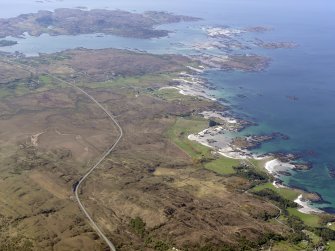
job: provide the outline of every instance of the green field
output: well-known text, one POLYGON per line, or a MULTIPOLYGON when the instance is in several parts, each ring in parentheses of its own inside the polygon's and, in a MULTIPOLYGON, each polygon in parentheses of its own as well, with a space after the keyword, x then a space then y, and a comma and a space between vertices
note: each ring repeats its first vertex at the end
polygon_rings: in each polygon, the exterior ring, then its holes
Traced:
POLYGON ((267 188, 272 190, 276 192, 281 196, 286 199, 294 201, 299 195, 299 192, 295 190, 287 188, 277 188, 271 183, 267 183, 260 185, 254 188, 253 187, 253 191, 259 191, 267 188))
POLYGON ((307 214, 299 212, 296 208, 289 208, 288 211, 290 214, 298 217, 307 225, 312 227, 316 227, 320 226, 320 217, 317 215, 311 214, 307 214))
POLYGON ((174 143, 191 157, 196 159, 205 158, 211 158, 211 149, 198 143, 194 141, 188 140, 188 135, 193 133, 197 133, 203 130, 208 127, 208 123, 205 119, 195 118, 190 119, 188 118, 177 118, 173 126, 168 130, 167 135, 174 143))
POLYGON ((213 171, 220 174, 225 175, 234 174, 235 172, 236 171, 232 168, 235 166, 237 166, 240 164, 240 160, 223 157, 221 157, 217 159, 209 162, 205 164, 205 168, 213 171))

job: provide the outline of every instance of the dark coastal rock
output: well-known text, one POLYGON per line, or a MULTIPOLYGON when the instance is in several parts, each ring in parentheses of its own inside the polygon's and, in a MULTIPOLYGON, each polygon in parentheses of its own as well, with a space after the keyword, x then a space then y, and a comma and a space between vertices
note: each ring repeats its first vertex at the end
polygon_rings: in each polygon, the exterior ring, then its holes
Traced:
POLYGON ((256 26, 254 27, 249 27, 244 29, 245 31, 250 32, 263 33, 261 32, 271 31, 272 29, 272 28, 261 26, 256 26))
POLYGON ((295 160, 301 157, 302 156, 296 153, 277 152, 273 153, 272 152, 272 156, 273 156, 278 159, 282 162, 286 162, 287 163, 295 160))
POLYGON ((335 170, 329 170, 329 175, 333 178, 335 179, 335 170))
POLYGON ((304 156, 314 157, 317 156, 317 152, 313 150, 309 150, 307 151, 306 151, 302 153, 300 153, 304 156))
MULTIPOLYGON (((288 140, 289 138, 288 136, 283 134, 279 132, 274 132, 268 135, 248 135, 245 137, 239 137, 233 140, 232 142, 232 146, 242 149, 246 149, 249 150, 254 149, 260 147, 262 143, 268 142, 273 140, 276 139, 288 140)), ((284 159, 283 155, 279 158, 284 159)), ((290 162, 288 161, 283 161, 286 162, 290 162)), ((289 155, 285 156, 288 157, 289 155)))
POLYGON ((206 87, 210 90, 217 90, 217 87, 213 86, 214 85, 210 85, 206 87))
POLYGON ((240 124, 240 129, 237 131, 241 131, 246 128, 252 126, 257 126, 257 123, 255 123, 251 121, 240 118, 233 117, 238 121, 239 126, 240 124))
POLYGON ((257 148, 263 143, 269 141, 270 141, 274 138, 270 135, 255 135, 251 136, 243 137, 238 137, 232 140, 231 144, 234 148, 245 149, 249 150, 257 148))
POLYGON ((307 150, 309 151, 291 152, 277 152, 273 153, 273 156, 284 162, 288 162, 300 159, 307 157, 315 157, 317 156, 317 152, 313 150, 307 150))
POLYGON ((282 138, 284 140, 289 140, 291 138, 289 136, 285 135, 283 135, 282 138))
POLYGON ((286 96, 287 98, 288 99, 292 101, 297 101, 300 99, 296 96, 286 96))
POLYGON ((309 192, 305 194, 304 195, 303 197, 308 200, 314 203, 324 203, 328 204, 329 202, 323 200, 323 199, 319 193, 315 192, 309 192))
POLYGON ((283 171, 279 171, 278 174, 286 176, 291 176, 293 175, 289 172, 283 171))
POLYGON ((229 101, 228 100, 223 98, 218 98, 220 99, 216 99, 220 102, 225 103, 229 103, 229 101))
POLYGON ((260 39, 255 39, 254 44, 259 47, 266 49, 287 49, 294 48, 298 46, 296 43, 290 42, 266 42, 260 39))
POLYGON ((274 178, 275 183, 278 185, 284 185, 282 180, 278 178, 274 178))
POLYGON ((271 134, 273 138, 275 138, 285 140, 289 140, 289 136, 286 135, 282 133, 278 132, 274 132, 271 134))
POLYGON ((237 94, 236 97, 241 98, 247 98, 247 96, 242 94, 237 94))
POLYGON ((249 54, 237 54, 226 56, 215 56, 208 54, 203 53, 199 55, 194 55, 192 58, 199 61, 203 64, 210 68, 225 70, 229 71, 236 70, 248 72, 257 72, 262 71, 266 69, 270 63, 271 59, 266 57, 257 55, 249 54))
POLYGON ((308 162, 303 162, 305 163, 292 163, 295 167, 296 170, 310 170, 312 167, 312 163, 308 162))
POLYGON ((330 176, 335 179, 335 164, 328 164, 327 167, 328 171, 330 176))

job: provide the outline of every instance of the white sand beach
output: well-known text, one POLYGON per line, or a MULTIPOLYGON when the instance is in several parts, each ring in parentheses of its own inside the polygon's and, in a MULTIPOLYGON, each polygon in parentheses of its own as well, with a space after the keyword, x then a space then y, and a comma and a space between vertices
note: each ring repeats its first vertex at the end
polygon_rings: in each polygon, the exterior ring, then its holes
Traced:
POLYGON ((273 159, 268 161, 267 161, 265 165, 265 169, 271 174, 275 176, 279 176, 281 171, 282 172, 289 171, 295 169, 295 167, 293 164, 287 163, 282 162, 277 159, 273 159))
POLYGON ((311 206, 310 203, 310 201, 306 200, 303 199, 303 195, 302 194, 298 196, 298 197, 294 202, 298 204, 301 207, 297 210, 299 211, 306 214, 317 213, 321 213, 324 212, 320 210, 311 206))

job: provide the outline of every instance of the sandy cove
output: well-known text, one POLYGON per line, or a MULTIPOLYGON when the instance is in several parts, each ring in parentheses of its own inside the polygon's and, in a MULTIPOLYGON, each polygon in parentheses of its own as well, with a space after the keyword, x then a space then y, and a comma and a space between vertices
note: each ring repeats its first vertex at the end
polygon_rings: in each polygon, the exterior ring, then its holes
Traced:
MULTIPOLYGON (((243 150, 233 149, 230 144, 232 138, 225 135, 225 130, 220 126, 216 126, 218 127, 208 128, 196 134, 192 134, 188 136, 189 140, 195 141, 214 150, 216 154, 217 153, 225 157, 235 159, 263 159, 265 162, 264 169, 271 175, 277 179, 279 179, 282 172, 289 172, 295 169, 295 166, 292 164, 283 162, 270 156, 256 156, 252 154, 247 150, 243 150)), ((298 211, 306 214, 317 213, 322 213, 323 211, 313 207, 310 201, 303 198, 303 194, 301 194, 293 201, 299 205, 298 211)), ((277 188, 290 188, 283 185, 275 179, 272 184, 277 188)))

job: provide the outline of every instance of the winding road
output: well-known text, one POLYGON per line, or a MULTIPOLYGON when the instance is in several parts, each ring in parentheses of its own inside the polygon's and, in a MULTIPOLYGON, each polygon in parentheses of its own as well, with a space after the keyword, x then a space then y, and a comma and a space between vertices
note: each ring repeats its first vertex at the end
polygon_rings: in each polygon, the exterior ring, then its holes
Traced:
POLYGON ((81 178, 77 184, 74 189, 75 196, 80 208, 94 229, 105 242, 109 247, 111 251, 116 251, 114 244, 108 239, 92 218, 82 203, 80 199, 79 194, 80 186, 105 159, 115 148, 123 137, 123 132, 122 128, 112 114, 93 97, 85 91, 79 87, 66 81, 52 75, 48 73, 44 73, 49 76, 78 90, 84 94, 95 103, 98 107, 102 109, 117 127, 119 131, 119 136, 115 142, 101 157, 96 163, 96 164, 89 169, 85 175, 81 178))
MULTIPOLYGON (((103 239, 110 249, 112 251, 116 251, 114 244, 110 241, 92 218, 83 204, 79 196, 80 188, 84 181, 92 174, 94 170, 98 168, 99 166, 106 158, 116 147, 119 143, 123 136, 123 130, 122 128, 112 114, 102 105, 93 97, 84 90, 77 86, 71 83, 53 75, 46 72, 39 74, 44 74, 81 92, 90 99, 102 110, 116 126, 119 132, 119 135, 117 139, 111 147, 105 151, 98 161, 84 174, 76 184, 74 188, 74 192, 76 200, 81 210, 89 221, 91 225, 98 235, 103 239)), ((17 62, 13 62, 9 60, 2 60, 7 63, 15 66, 29 72, 30 73, 35 74, 37 73, 32 70, 27 69, 31 67, 17 62)))

